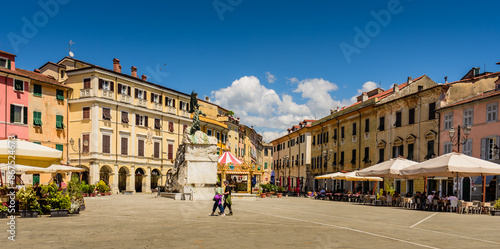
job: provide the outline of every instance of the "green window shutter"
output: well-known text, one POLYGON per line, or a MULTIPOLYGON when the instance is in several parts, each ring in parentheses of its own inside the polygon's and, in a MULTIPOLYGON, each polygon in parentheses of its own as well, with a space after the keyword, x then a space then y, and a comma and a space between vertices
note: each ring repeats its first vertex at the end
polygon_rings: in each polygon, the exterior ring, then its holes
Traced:
POLYGON ((42 86, 37 84, 34 84, 34 95, 37 96, 42 96, 42 86))
POLYGON ((63 151, 63 145, 59 144, 56 144, 56 150, 63 151))
POLYGON ((265 162, 265 166, 264 169, 267 169, 268 168, 267 163, 268 162, 265 162))
POLYGON ((10 69, 11 69, 11 60, 7 59, 7 68, 10 69))
POLYGON ((33 114, 33 125, 38 126, 42 126, 43 124, 41 118, 41 112, 38 112, 34 111, 33 114))
POLYGON ((15 121, 15 106, 11 104, 10 113, 10 123, 14 123, 15 121))
POLYGON ((58 90, 60 89, 56 90, 56 96, 57 100, 62 100, 60 101, 64 100, 64 91, 62 90, 58 90))
POLYGON ((64 127, 63 120, 63 116, 61 115, 57 115, 56 118, 56 128, 59 129, 63 129, 64 127))
POLYGON ((24 107, 23 123, 26 124, 28 124, 28 108, 26 107, 24 107))
POLYGON ((41 145, 41 142, 32 142, 35 144, 41 145))

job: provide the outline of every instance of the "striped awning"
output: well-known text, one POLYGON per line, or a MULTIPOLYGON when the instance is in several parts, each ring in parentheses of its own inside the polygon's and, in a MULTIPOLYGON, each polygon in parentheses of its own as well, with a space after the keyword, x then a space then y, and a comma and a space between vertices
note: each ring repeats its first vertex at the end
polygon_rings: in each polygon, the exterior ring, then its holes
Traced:
POLYGON ((225 151, 219 158, 218 163, 221 164, 229 164, 238 165, 242 164, 242 162, 231 154, 229 151, 225 151))

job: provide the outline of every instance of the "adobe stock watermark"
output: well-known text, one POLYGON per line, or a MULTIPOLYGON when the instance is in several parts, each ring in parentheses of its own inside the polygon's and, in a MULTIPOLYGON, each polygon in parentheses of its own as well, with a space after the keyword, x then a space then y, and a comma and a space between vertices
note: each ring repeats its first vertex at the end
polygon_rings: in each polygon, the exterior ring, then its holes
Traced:
MULTIPOLYGON (((154 69, 152 67, 148 66, 145 68, 148 74, 154 79, 155 83, 163 83, 163 79, 168 77, 170 73, 163 71, 166 69, 161 67, 160 66, 158 63, 154 69)), ((165 63, 163 67, 167 67, 165 63)))
POLYGON ((38 34, 39 30, 47 25, 49 21, 49 19, 55 17, 59 13, 61 5, 66 5, 71 0, 39 0, 37 3, 41 9, 33 14, 33 15, 29 20, 25 15, 20 19, 23 23, 20 34, 14 32, 10 32, 6 35, 15 53, 19 53, 19 46, 22 44, 28 44, 30 39, 34 38, 38 34))
POLYGON ((15 242, 16 232, 16 219, 14 215, 15 211, 15 197, 16 193, 12 187, 15 186, 15 168, 16 170, 15 164, 16 144, 14 136, 8 136, 8 166, 6 174, 8 175, 8 180, 10 188, 8 188, 9 192, 7 195, 9 200, 7 204, 8 210, 8 214, 9 214, 7 223, 8 227, 8 239, 15 242))
POLYGON ((214 0, 212 4, 221 22, 224 21, 224 13, 228 11, 231 12, 244 1, 242 0, 214 0))
POLYGON ((366 48, 370 44, 371 40, 379 35, 382 29, 388 26, 392 20, 392 16, 400 14, 403 10, 403 6, 401 6, 401 2, 398 0, 389 0, 387 4, 387 8, 381 10, 377 12, 373 10, 370 11, 370 15, 375 19, 370 21, 365 24, 364 29, 362 29, 357 26, 353 28, 356 33, 353 39, 353 43, 341 42, 339 46, 348 64, 353 60, 351 58, 353 54, 360 54, 362 49, 366 48))

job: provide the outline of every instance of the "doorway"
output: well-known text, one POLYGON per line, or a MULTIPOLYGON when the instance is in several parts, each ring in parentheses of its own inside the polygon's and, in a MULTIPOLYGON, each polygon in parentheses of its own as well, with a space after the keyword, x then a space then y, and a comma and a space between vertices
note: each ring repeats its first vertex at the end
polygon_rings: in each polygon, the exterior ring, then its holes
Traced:
POLYGON ((470 201, 471 193, 471 181, 470 177, 464 177, 462 183, 462 199, 465 201, 470 201))
POLYGON ((127 171, 123 166, 119 171, 119 191, 124 191, 126 190, 127 182, 127 171))
POLYGON ((144 173, 144 171, 140 168, 138 168, 135 172, 135 188, 136 192, 142 192, 142 184, 144 173))

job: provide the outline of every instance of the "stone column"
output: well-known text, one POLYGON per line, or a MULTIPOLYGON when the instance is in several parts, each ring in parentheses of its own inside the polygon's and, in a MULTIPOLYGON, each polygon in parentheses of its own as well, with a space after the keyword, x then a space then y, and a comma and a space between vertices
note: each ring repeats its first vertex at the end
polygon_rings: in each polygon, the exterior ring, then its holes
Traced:
POLYGON ((92 162, 90 165, 90 175, 89 173, 90 180, 90 184, 97 184, 99 180, 99 164, 95 162, 92 162))
POLYGON ((151 193, 151 167, 147 167, 147 175, 145 175, 146 179, 146 183, 145 190, 146 193, 151 193))
POLYGON ((129 189, 127 190, 132 191, 135 193, 135 166, 131 166, 130 178, 129 189))
POLYGON ((111 191, 116 194, 119 193, 119 188, 118 190, 119 182, 119 173, 118 164, 115 164, 114 167, 113 182, 113 186, 111 187, 111 191))

